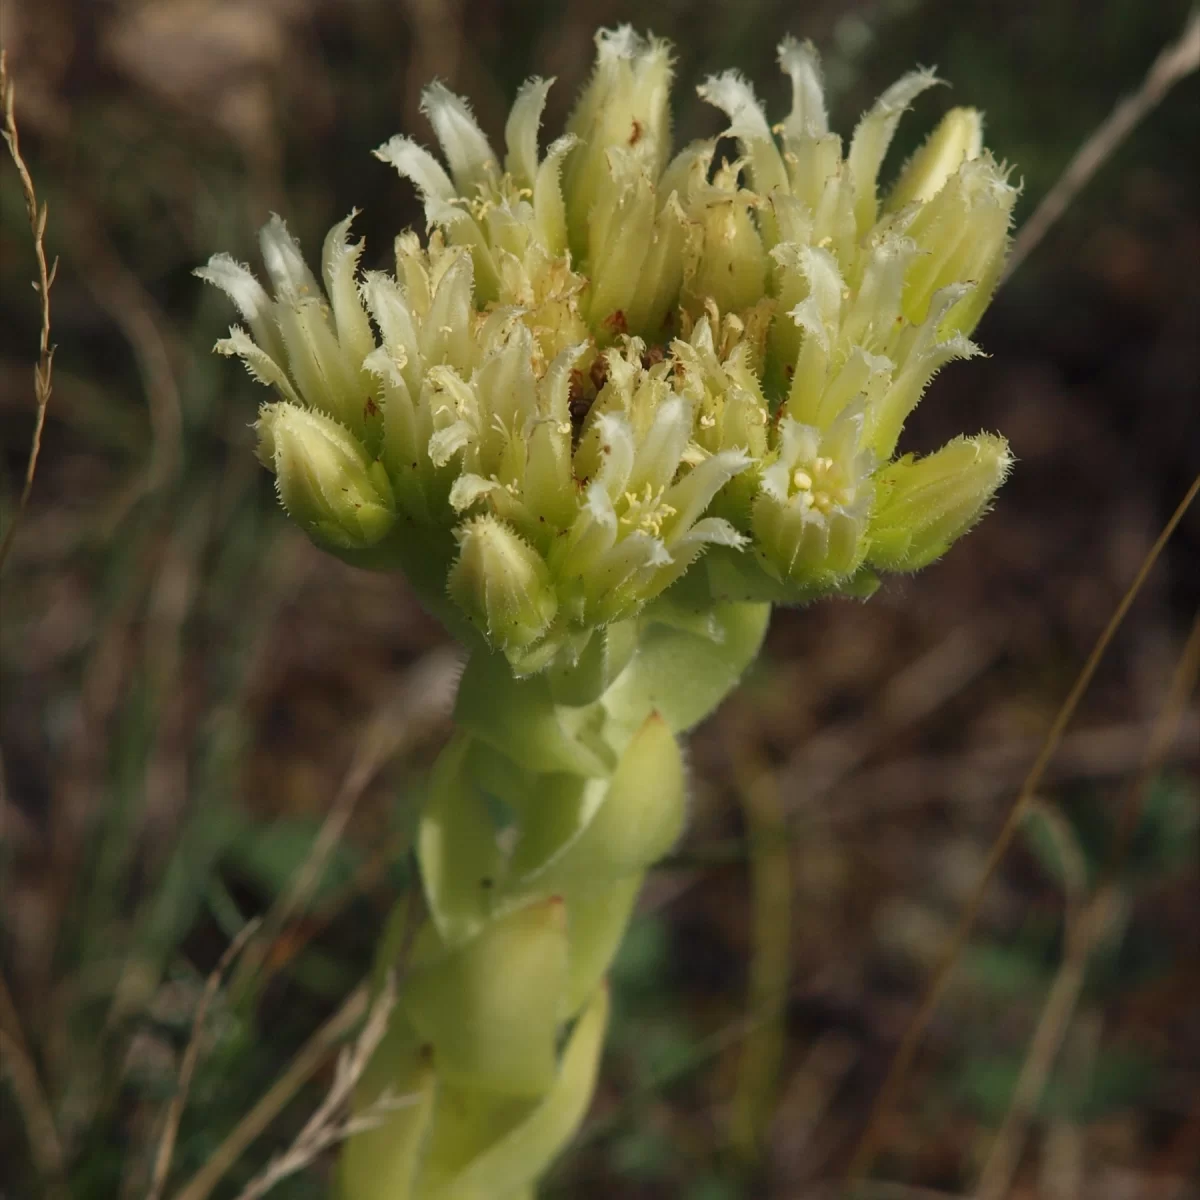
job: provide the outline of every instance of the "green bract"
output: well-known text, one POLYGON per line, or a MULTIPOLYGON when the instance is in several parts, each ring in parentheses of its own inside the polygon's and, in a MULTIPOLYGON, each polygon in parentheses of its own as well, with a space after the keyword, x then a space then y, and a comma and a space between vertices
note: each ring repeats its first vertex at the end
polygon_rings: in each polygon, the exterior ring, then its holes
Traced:
POLYGON ((1015 190, 982 144, 980 115, 954 108, 886 190, 878 173, 902 113, 936 78, 924 70, 903 77, 861 119, 847 147, 829 130, 817 57, 811 46, 785 41, 778 59, 791 84, 791 111, 772 125, 748 83, 732 72, 708 80, 699 93, 727 118, 716 136, 673 151, 668 110, 672 68, 667 44, 623 29, 598 33, 596 67, 561 137, 540 148, 539 123, 551 81, 532 79, 517 94, 497 156, 464 101, 435 83, 423 102, 445 160, 401 136, 376 151, 420 190, 429 236, 399 235, 393 272, 362 272, 348 217, 328 234, 319 284, 279 217, 261 231, 262 254, 272 293, 226 255, 198 273, 230 294, 247 324, 218 344, 277 393, 259 418, 260 458, 274 472, 283 505, 315 541, 359 566, 400 569, 471 652, 455 710, 457 732, 436 765, 416 844, 430 920, 417 942, 391 1032, 359 1094, 365 1106, 389 1086, 412 1100, 346 1149, 341 1176, 347 1200, 524 1196, 584 1115, 608 1011, 603 981, 647 870, 672 844, 685 822, 684 772, 677 736, 715 708, 759 650, 771 602, 798 603, 826 593, 868 595, 881 571, 912 571, 934 560, 983 515, 1011 465, 1006 442, 990 433, 956 440, 924 459, 895 455, 905 421, 942 365, 978 353, 969 338, 1001 275, 1015 190), (737 143, 736 161, 717 155, 719 136, 737 143))

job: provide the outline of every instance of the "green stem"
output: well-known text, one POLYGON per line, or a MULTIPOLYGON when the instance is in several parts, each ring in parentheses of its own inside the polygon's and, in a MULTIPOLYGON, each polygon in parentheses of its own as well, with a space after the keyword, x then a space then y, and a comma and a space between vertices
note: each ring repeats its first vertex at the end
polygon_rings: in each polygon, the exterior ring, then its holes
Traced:
POLYGON ((579 1127, 594 1088, 608 1007, 606 975, 634 908, 646 871, 676 843, 685 822, 684 767, 677 735, 708 713, 730 691, 759 649, 767 618, 766 605, 725 605, 701 620, 673 601, 660 601, 639 622, 598 633, 574 670, 516 679, 503 656, 473 654, 459 687, 455 734, 436 762, 416 841, 430 921, 415 941, 392 1025, 359 1087, 358 1113, 373 1109, 382 1123, 348 1141, 341 1158, 343 1200, 498 1200, 524 1197, 579 1127), (403 1108, 386 1108, 388 1090, 409 1100, 403 1108))

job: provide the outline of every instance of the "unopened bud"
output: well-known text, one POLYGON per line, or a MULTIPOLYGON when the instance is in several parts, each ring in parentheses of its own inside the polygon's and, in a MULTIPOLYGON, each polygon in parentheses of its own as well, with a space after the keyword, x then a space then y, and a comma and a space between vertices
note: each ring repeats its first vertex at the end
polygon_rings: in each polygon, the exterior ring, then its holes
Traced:
POLYGON ((602 30, 596 35, 597 61, 594 74, 583 91, 566 127, 581 140, 567 158, 563 181, 572 250, 580 259, 586 258, 589 215, 605 191, 613 186, 607 151, 614 148, 626 149, 655 178, 662 169, 669 153, 670 125, 668 97, 672 73, 669 49, 665 41, 642 38, 627 25, 615 30, 602 30))
POLYGON ((941 336, 971 333, 985 310, 1000 277, 1008 247, 1008 232, 1018 189, 1008 183, 1004 172, 986 152, 977 157, 966 159, 934 196, 924 205, 904 231, 922 252, 906 275, 903 299, 903 314, 914 324, 922 323, 938 290, 957 284, 971 287, 941 322, 941 336))
POLYGON ((753 196, 735 189, 736 172, 723 169, 717 174, 734 185, 719 190, 715 187, 709 189, 701 212, 695 215, 703 232, 696 244, 699 258, 692 272, 685 271, 684 300, 697 313, 703 312, 706 300, 714 301, 721 312, 737 312, 748 308, 762 298, 767 274, 768 260, 762 241, 750 212, 753 196))
POLYGON ((938 451, 920 460, 905 456, 877 475, 879 502, 871 521, 868 560, 874 567, 896 571, 915 571, 937 559, 984 515, 1013 462, 1005 439, 984 433, 973 438, 958 437, 938 451))
POLYGON ((392 491, 382 464, 370 460, 363 445, 344 427, 326 415, 286 403, 264 405, 256 426, 259 437, 258 453, 261 461, 275 472, 278 493, 286 510, 317 542, 334 549, 361 550, 376 544, 390 531, 396 519, 392 491))
POLYGON ((504 522, 488 515, 469 521, 456 532, 461 552, 449 575, 449 594, 496 649, 517 651, 532 645, 546 633, 557 611, 557 600, 546 564, 533 548, 504 522))
POLYGON ((893 187, 886 204, 887 210, 894 211, 912 202, 924 203, 932 199, 958 170, 963 162, 978 157, 982 150, 982 117, 978 111, 970 108, 956 108, 951 110, 905 166, 893 187))

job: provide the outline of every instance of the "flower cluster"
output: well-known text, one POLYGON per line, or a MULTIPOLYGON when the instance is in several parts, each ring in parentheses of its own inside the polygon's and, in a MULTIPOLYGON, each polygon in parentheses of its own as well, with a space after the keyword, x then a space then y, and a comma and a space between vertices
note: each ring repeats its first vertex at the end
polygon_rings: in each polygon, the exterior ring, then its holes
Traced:
POLYGON ((979 114, 952 109, 886 192, 877 185, 881 164, 902 112, 936 79, 924 70, 901 78, 861 119, 847 148, 829 131, 817 57, 811 46, 785 41, 778 56, 793 91, 790 114, 772 127, 748 83, 731 72, 709 80, 699 94, 725 114, 739 158, 721 158, 717 136, 672 153, 668 106, 672 69, 667 44, 623 29, 598 34, 596 67, 561 137, 539 150, 540 119, 551 80, 529 80, 508 117, 501 162, 463 100, 435 83, 423 101, 446 162, 401 136, 376 151, 421 191, 430 232, 425 245, 410 231, 396 239, 394 273, 362 271, 347 218, 325 240, 321 287, 278 217, 261 234, 271 294, 229 256, 216 256, 199 274, 229 293, 248 325, 219 344, 280 395, 259 416, 259 448, 289 512, 319 543, 363 565, 401 565, 450 624, 504 652, 520 675, 579 659, 595 630, 636 616, 686 574, 708 599, 799 601, 828 591, 869 591, 878 571, 912 571, 937 557, 982 515, 1010 466, 1006 442, 991 434, 959 439, 924 459, 894 458, 903 423, 942 364, 977 353, 969 338, 1001 274, 1015 189, 982 145, 979 114))

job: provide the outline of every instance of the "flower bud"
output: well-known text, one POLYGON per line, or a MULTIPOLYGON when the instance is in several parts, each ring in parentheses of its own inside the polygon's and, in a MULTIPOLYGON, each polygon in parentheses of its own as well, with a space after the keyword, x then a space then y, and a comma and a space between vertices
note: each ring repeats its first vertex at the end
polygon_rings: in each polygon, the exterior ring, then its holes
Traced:
POLYGON ((510 526, 488 515, 467 521, 456 533, 461 552, 449 575, 449 594, 494 647, 506 651, 524 649, 539 640, 548 630, 557 610, 557 600, 545 562, 510 526))
POLYGON ((977 158, 982 150, 982 116, 976 109, 956 108, 948 112, 938 126, 905 166, 894 184, 886 203, 887 211, 895 211, 912 202, 924 203, 932 199, 958 170, 963 162, 977 158))
POLYGON ((337 550, 362 550, 375 544, 388 534, 396 520, 391 488, 381 463, 370 461, 364 447, 344 427, 330 417, 285 402, 263 406, 257 423, 259 460, 275 472, 277 491, 286 510, 317 542, 337 550))
POLYGON ((931 455, 917 460, 908 455, 883 470, 876 478, 880 500, 871 520, 868 560, 872 566, 895 571, 915 571, 938 558, 982 517, 1011 468, 1012 458, 1005 439, 985 433, 972 438, 958 437, 931 455))
POLYGON ((616 184, 612 177, 608 151, 615 148, 625 149, 653 177, 657 177, 668 157, 670 134, 668 96, 672 73, 668 44, 658 39, 644 39, 626 25, 616 30, 602 30, 596 35, 597 57, 596 68, 568 122, 567 131, 581 139, 567 160, 563 181, 571 249, 580 262, 588 258, 589 214, 616 184))
POLYGON ((686 306, 698 315, 711 300, 721 312, 736 312, 750 307, 763 297, 768 263, 767 256, 750 210, 756 202, 756 196, 737 187, 737 177, 741 163, 723 164, 717 171, 712 185, 705 185, 693 193, 690 214, 701 232, 695 243, 696 261, 685 265, 684 299, 686 306))
POLYGON ((934 196, 922 206, 903 232, 923 251, 906 274, 902 312, 914 325, 923 322, 938 291, 952 285, 971 285, 961 301, 941 320, 941 336, 971 333, 986 308, 1001 274, 1008 247, 1008 231, 1018 189, 1007 182, 1006 173, 987 152, 965 160, 934 196))
POLYGON ((635 153, 620 147, 608 151, 606 185, 597 192, 588 216, 589 259, 592 281, 590 312, 593 326, 613 333, 625 321, 624 314, 637 293, 642 266, 653 238, 656 198, 652 182, 635 153))

